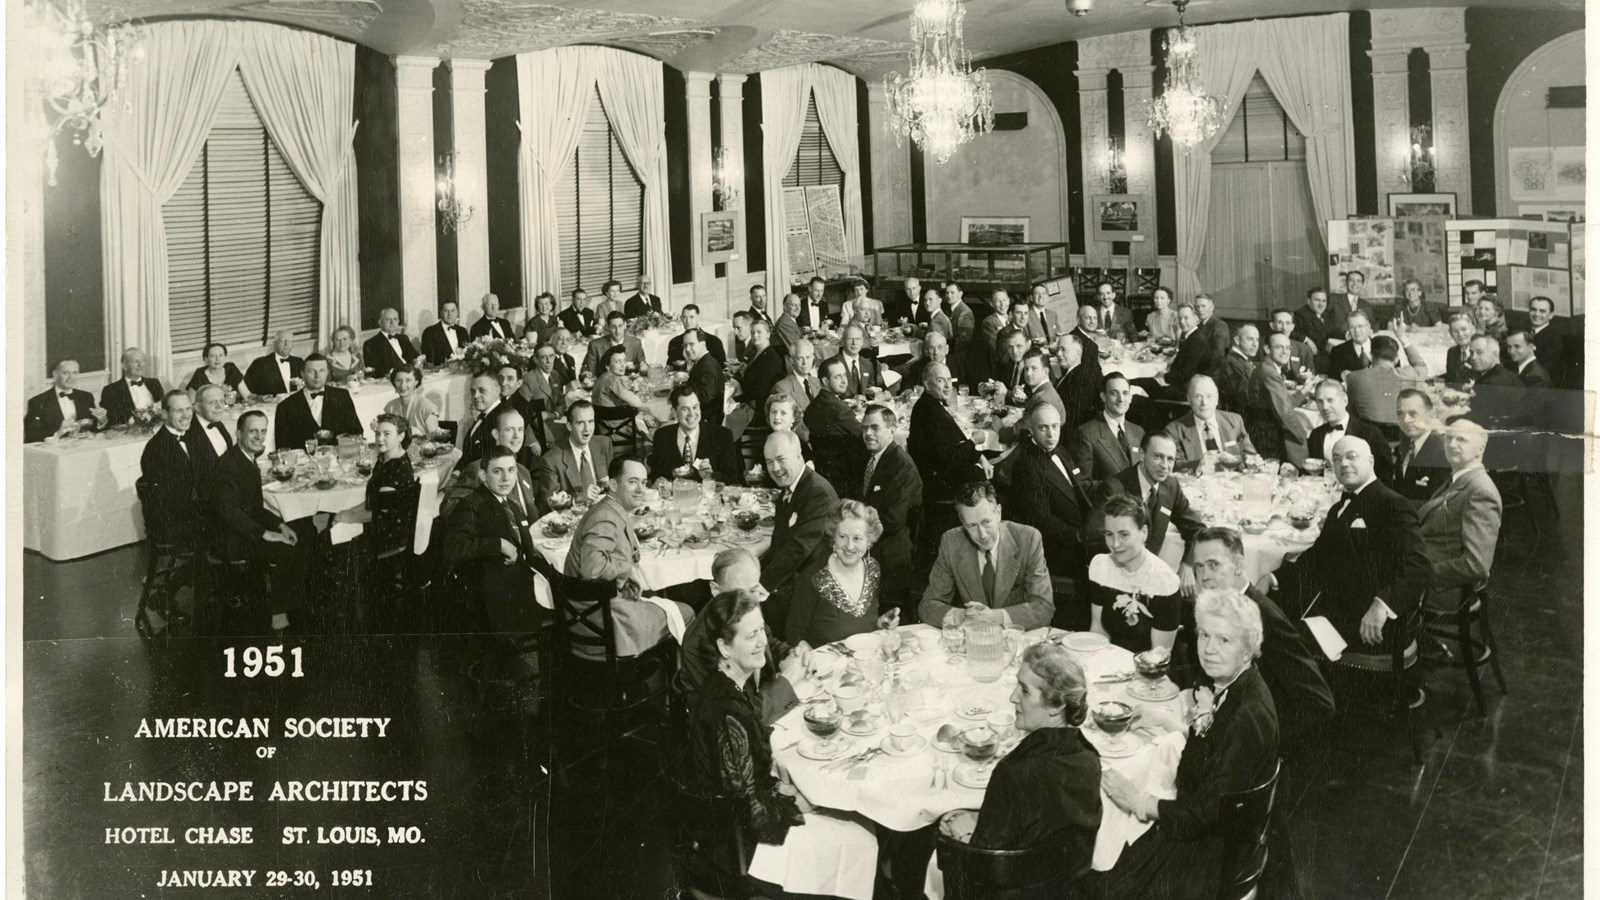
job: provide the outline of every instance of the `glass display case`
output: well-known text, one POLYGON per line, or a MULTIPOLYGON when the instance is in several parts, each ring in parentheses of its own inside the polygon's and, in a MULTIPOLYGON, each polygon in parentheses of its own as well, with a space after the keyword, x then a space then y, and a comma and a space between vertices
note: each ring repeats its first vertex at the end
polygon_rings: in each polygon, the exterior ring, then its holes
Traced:
POLYGON ((874 251, 878 290, 899 291, 907 278, 916 277, 925 281, 953 280, 963 285, 968 294, 1002 288, 1024 297, 1032 285, 1066 276, 1070 272, 1068 244, 1062 243, 973 244, 953 242, 913 244, 879 248, 874 251))

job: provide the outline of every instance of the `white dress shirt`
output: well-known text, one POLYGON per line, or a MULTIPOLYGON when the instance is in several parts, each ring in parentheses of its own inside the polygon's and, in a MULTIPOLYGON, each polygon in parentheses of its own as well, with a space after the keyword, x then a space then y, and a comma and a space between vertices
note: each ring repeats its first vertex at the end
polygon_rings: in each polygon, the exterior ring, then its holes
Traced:
POLYGON ((313 418, 320 427, 322 421, 323 403, 325 391, 316 392, 320 395, 313 399, 312 392, 307 388, 304 393, 313 418))
POLYGON ((384 336, 394 351, 397 357, 404 361, 404 353, 399 341, 397 335, 385 334, 384 336))
POLYGON ((53 388, 57 395, 57 401, 63 417, 63 422, 75 422, 78 416, 76 404, 72 398, 70 390, 64 391, 58 388, 53 388))
POLYGON ((143 379, 138 385, 125 378, 133 407, 137 410, 144 409, 154 405, 155 401, 143 379))
POLYGON ((227 444, 221 433, 220 423, 208 422, 204 418, 199 418, 202 432, 208 440, 218 457, 226 452, 227 444))
POLYGON ((459 339, 454 327, 447 325, 443 327, 444 334, 452 353, 460 349, 459 339))
POLYGON ((275 361, 281 377, 285 389, 288 390, 290 386, 291 376, 289 361, 286 357, 280 356, 275 356, 275 361))

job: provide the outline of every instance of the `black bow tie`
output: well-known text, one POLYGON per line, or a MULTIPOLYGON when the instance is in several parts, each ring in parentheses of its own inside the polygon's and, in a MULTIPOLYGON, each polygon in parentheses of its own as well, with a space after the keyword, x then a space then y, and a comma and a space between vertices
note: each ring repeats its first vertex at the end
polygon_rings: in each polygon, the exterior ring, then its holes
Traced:
POLYGON ((213 430, 221 430, 221 423, 217 422, 207 423, 206 427, 213 430))
POLYGON ((139 379, 128 379, 127 382, 130 386, 141 386, 143 383, 143 379, 141 378, 139 379))
POLYGON ((58 391, 58 396, 61 398, 71 398, 71 391, 58 391))
POLYGON ((316 399, 322 397, 325 391, 310 391, 307 396, 311 399, 316 399))

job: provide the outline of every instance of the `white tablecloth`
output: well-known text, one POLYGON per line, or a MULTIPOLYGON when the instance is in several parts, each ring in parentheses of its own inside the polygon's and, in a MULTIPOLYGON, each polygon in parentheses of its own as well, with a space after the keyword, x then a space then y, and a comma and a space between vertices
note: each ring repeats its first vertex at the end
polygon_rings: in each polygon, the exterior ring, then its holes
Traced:
MULTIPOLYGON (((647 364, 665 366, 667 362, 669 345, 672 339, 683 332, 681 325, 676 323, 666 330, 650 330, 639 335, 647 364)), ((732 325, 729 321, 702 319, 699 323, 699 327, 716 335, 721 341, 726 353, 732 354, 732 325)))
MULTIPOLYGON (((292 488, 279 488, 276 481, 264 485, 264 506, 287 522, 321 513, 338 513, 365 502, 366 478, 352 472, 335 487, 325 490, 300 482, 288 482, 292 488)), ((430 461, 416 474, 421 487, 415 529, 414 552, 419 555, 427 549, 432 531, 432 523, 439 513, 440 501, 439 486, 461 458, 461 451, 452 449, 448 454, 430 461)), ((365 526, 358 524, 333 524, 330 533, 332 543, 345 543, 363 532, 365 526)))
MULTIPOLYGON (((144 526, 134 487, 140 473, 140 458, 148 436, 94 435, 70 444, 33 443, 24 446, 24 546, 54 560, 74 559, 143 540, 144 526)), ((467 409, 467 379, 465 375, 432 374, 425 377, 421 390, 439 408, 443 419, 459 419, 467 409)), ((365 427, 396 394, 386 381, 375 381, 351 390, 359 419, 365 427)), ((248 409, 261 409, 268 417, 268 441, 270 449, 276 402, 233 408, 224 417, 230 431, 237 434, 237 417, 248 409)))
MULTIPOLYGON (((1290 555, 1298 555, 1312 544, 1336 495, 1335 490, 1328 488, 1322 476, 1298 478, 1278 500, 1246 499, 1246 483, 1251 479, 1277 480, 1271 476, 1245 476, 1235 473, 1219 473, 1205 476, 1178 475, 1185 494, 1198 515, 1209 525, 1223 525, 1240 531, 1245 553, 1245 576, 1252 583, 1263 575, 1276 571, 1290 555), (1287 514, 1291 508, 1310 508, 1314 522, 1308 530, 1300 531, 1288 523, 1287 514), (1270 520, 1266 532, 1258 535, 1243 532, 1238 525, 1242 517, 1270 520)), ((1176 570, 1184 555, 1184 543, 1176 528, 1169 527, 1159 556, 1176 570)))
MULTIPOLYGON (((751 534, 755 539, 748 543, 712 542, 700 548, 681 547, 672 549, 646 547, 641 550, 639 566, 645 589, 657 592, 671 586, 711 579, 712 564, 717 554, 730 547, 740 547, 759 557, 770 547, 772 530, 758 526, 751 534)), ((570 544, 570 536, 557 539, 543 537, 540 529, 547 516, 532 525, 535 545, 548 562, 559 571, 565 571, 565 563, 570 544)))

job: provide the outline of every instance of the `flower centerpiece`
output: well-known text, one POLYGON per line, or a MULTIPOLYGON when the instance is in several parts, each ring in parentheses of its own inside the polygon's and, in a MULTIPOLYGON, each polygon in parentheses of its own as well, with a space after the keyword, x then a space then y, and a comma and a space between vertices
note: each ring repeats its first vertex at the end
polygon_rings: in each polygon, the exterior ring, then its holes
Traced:
POLYGON ((450 362, 466 372, 494 372, 507 365, 515 365, 520 369, 526 370, 532 357, 532 349, 524 341, 503 339, 486 335, 474 340, 458 350, 451 356, 450 362))
POLYGON ((675 325, 677 320, 663 312, 650 311, 629 321, 627 325, 627 333, 637 337, 648 331, 662 331, 669 330, 675 325))
POLYGON ((164 412, 159 404, 152 404, 135 411, 128 421, 129 430, 152 432, 159 428, 165 420, 164 412))

